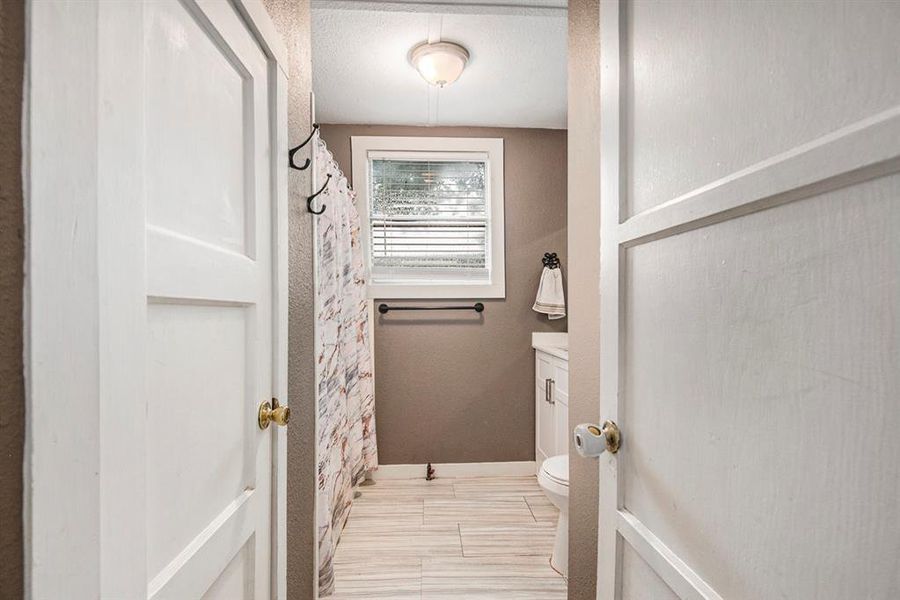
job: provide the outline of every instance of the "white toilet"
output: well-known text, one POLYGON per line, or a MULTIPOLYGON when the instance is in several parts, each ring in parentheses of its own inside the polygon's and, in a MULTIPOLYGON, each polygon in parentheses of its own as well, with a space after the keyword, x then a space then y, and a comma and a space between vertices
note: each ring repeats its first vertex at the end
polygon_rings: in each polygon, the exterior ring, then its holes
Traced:
POLYGON ((568 534, 569 464, 568 455, 559 455, 548 458, 542 463, 538 476, 538 483, 548 498, 559 510, 559 514, 554 547, 551 559, 551 566, 561 574, 567 577, 568 551, 568 534))

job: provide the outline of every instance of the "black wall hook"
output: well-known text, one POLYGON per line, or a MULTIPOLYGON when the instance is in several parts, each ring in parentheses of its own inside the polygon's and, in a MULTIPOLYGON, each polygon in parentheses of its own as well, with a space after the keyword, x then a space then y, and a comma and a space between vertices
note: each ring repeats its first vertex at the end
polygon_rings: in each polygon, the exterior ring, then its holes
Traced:
POLYGON ((322 205, 320 210, 317 211, 312 208, 312 203, 314 199, 322 193, 328 185, 331 179, 331 174, 328 174, 324 183, 319 190, 307 198, 307 204, 308 212, 318 215, 322 214, 326 210, 326 205, 322 205))
POLYGON ((544 254, 542 261, 544 266, 551 269, 559 268, 560 262, 555 252, 549 252, 544 254))
POLYGON ((299 166, 295 164, 294 159, 295 154, 307 144, 308 144, 320 126, 317 124, 313 124, 312 130, 308 137, 299 145, 293 148, 289 152, 289 166, 294 169, 299 170, 304 170, 308 168, 311 163, 310 159, 306 159, 303 165, 299 166))

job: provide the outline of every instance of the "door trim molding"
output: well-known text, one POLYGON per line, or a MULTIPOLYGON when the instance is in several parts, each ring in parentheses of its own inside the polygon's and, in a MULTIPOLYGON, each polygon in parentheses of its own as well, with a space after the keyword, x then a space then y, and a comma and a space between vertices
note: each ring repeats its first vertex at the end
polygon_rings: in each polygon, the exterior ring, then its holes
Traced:
MULTIPOLYGON (((272 262, 273 274, 272 323, 273 395, 284 405, 290 405, 291 401, 288 392, 289 251, 288 163, 284 154, 288 147, 288 102, 289 66, 287 46, 261 0, 232 0, 237 11, 259 43, 268 60, 269 91, 268 98, 271 117, 275 120, 270 125, 270 143, 274 150, 271 162, 272 262)), ((287 433, 284 428, 278 427, 272 433, 272 474, 271 591, 272 599, 285 600, 287 595, 287 433)))
POLYGON ((276 64, 287 78, 288 72, 288 53, 286 44, 279 34, 275 25, 261 0, 233 0, 235 7, 259 42, 265 54, 276 64))
POLYGON ((900 171, 900 105, 769 158, 697 189, 628 218, 619 227, 619 242, 626 247, 631 247, 794 201, 814 196, 900 171))
POLYGON ((621 508, 616 515, 619 533, 638 554, 663 580, 680 598, 701 598, 709 600, 724 600, 721 596, 644 525, 640 520, 627 510, 621 508))
POLYGON ((250 538, 252 531, 249 525, 247 513, 248 501, 253 494, 253 490, 246 490, 233 501, 202 531, 156 576, 148 583, 148 598, 186 598, 201 597, 206 590, 206 586, 198 586, 196 581, 190 581, 181 568, 196 556, 212 550, 211 555, 216 556, 222 553, 216 546, 229 546, 237 538, 242 546, 250 538), (223 529, 222 526, 230 522, 229 526, 223 529))
MULTIPOLYGON (((620 157, 621 129, 621 79, 624 75, 621 68, 621 25, 622 13, 619 0, 600 0, 600 31, 600 287, 600 421, 609 419, 624 427, 618 411, 619 374, 621 369, 619 339, 622 313, 620 309, 619 274, 624 253, 620 249, 618 239, 621 205, 620 187, 621 181, 620 157)), ((598 520, 596 598, 602 600, 617 598, 621 587, 621 579, 618 564, 623 549, 620 537, 616 533, 617 528, 616 511, 624 504, 623 486, 617 485, 621 471, 618 455, 604 453, 598 458, 599 501, 598 520)))

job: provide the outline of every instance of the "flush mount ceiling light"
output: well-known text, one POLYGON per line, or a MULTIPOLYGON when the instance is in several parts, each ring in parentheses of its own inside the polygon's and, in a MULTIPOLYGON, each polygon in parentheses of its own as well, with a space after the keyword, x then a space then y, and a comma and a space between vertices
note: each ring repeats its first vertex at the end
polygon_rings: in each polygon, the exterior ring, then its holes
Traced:
POLYGON ((426 42, 413 48, 410 54, 410 60, 423 78, 430 84, 443 87, 457 80, 463 71, 469 58, 469 54, 465 48, 457 44, 446 42, 438 42, 430 43, 426 42))

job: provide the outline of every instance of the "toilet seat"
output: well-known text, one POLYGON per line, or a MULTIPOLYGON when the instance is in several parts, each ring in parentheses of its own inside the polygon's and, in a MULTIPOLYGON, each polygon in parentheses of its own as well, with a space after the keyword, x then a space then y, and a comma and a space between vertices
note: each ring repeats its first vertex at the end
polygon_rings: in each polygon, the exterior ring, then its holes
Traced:
POLYGON ((555 483, 568 487, 569 483, 569 456, 566 454, 552 457, 545 460, 541 467, 541 471, 544 476, 555 483))

